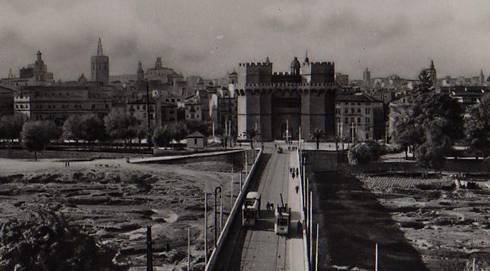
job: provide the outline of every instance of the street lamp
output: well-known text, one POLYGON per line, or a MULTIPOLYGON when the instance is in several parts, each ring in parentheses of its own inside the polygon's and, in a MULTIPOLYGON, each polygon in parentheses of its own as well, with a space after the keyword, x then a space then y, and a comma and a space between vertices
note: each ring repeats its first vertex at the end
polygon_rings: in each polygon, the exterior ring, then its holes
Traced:
POLYGON ((145 79, 146 87, 146 98, 147 122, 147 137, 148 147, 151 151, 151 145, 152 147, 151 140, 152 134, 151 130, 150 111, 150 98, 149 83, 148 79, 145 79))

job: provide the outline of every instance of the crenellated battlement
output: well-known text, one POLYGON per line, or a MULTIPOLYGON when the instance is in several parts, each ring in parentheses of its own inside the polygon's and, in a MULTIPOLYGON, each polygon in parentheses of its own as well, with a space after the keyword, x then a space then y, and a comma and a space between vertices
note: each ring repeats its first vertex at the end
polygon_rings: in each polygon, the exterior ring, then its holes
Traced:
POLYGON ((261 89, 259 88, 268 89, 281 87, 302 88, 329 88, 336 87, 336 84, 331 82, 325 83, 311 83, 303 82, 299 83, 283 82, 278 82, 276 83, 254 83, 246 84, 245 87, 247 89, 261 89))
POLYGON ((272 66, 272 63, 270 62, 247 62, 245 63, 239 63, 239 67, 268 67, 272 66))
POLYGON ((328 62, 323 61, 321 62, 311 62, 310 65, 316 65, 329 66, 333 66, 335 65, 334 62, 326 61, 328 62))
POLYGON ((289 72, 274 72, 273 75, 276 76, 290 76, 293 75, 289 72))

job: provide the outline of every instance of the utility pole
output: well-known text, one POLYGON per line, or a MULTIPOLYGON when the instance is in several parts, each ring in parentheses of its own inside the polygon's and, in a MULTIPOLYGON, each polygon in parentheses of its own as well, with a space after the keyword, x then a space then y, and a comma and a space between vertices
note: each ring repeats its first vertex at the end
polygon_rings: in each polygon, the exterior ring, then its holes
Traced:
POLYGON ((319 224, 316 224, 316 230, 317 228, 316 235, 316 248, 315 253, 316 251, 315 262, 315 271, 318 271, 319 267, 318 268, 319 258, 319 224))
POLYGON ((313 211, 312 212, 313 207, 312 202, 312 191, 310 191, 310 195, 309 199, 310 203, 309 205, 310 205, 309 224, 310 230, 309 228, 310 242, 310 259, 312 263, 313 261, 312 259, 313 255, 313 219, 312 215, 313 211))
POLYGON ((351 144, 354 145, 354 135, 355 131, 354 130, 354 122, 351 122, 351 144))
POLYGON ((231 177, 231 186, 230 195, 231 193, 230 198, 230 213, 231 215, 231 211, 233 207, 233 198, 234 194, 233 194, 234 178, 233 166, 232 164, 231 177))
POLYGON ((147 226, 147 236, 146 240, 147 250, 147 271, 153 271, 152 246, 152 235, 151 226, 147 226))
POLYGON ((298 144, 298 149, 301 149, 301 126, 299 126, 298 133, 298 139, 299 137, 298 144))
POLYGON ((188 227, 188 237, 187 254, 188 254, 187 257, 188 258, 187 261, 188 261, 187 266, 187 271, 190 271, 191 269, 191 261, 190 244, 190 227, 188 227))
MULTIPOLYGON (((147 118, 147 131, 149 138, 151 135, 151 128, 150 111, 150 105, 149 82, 150 81, 146 80, 146 100, 147 118)), ((150 144, 149 145, 150 147, 150 144)))
POLYGON ((239 193, 243 192, 242 191, 242 170, 240 170, 239 181, 240 188, 240 192, 239 193))
POLYGON ((220 235, 223 227, 223 222, 224 214, 223 216, 224 208, 224 201, 222 193, 220 193, 220 225, 219 229, 220 229, 218 237, 220 235))
POLYGON ((247 177, 248 173, 248 160, 247 151, 245 151, 245 174, 247 177))
POLYGON ((219 228, 218 221, 218 212, 217 208, 218 202, 217 203, 218 197, 218 192, 221 198, 221 186, 220 188, 219 186, 215 188, 214 199, 214 232, 215 234, 214 239, 215 247, 216 249, 218 238, 218 226, 219 228))
POLYGON ((289 129, 288 118, 286 121, 286 144, 288 144, 289 133, 289 129))
POLYGON ((204 251, 205 265, 207 265, 207 251, 208 253, 207 244, 207 206, 207 193, 208 192, 204 191, 204 251))

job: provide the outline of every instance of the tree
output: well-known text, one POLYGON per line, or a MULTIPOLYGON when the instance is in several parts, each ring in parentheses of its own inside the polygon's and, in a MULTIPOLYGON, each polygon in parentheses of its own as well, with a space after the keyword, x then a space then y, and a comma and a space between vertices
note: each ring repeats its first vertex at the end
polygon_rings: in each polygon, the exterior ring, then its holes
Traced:
POLYGON ((81 117, 80 125, 81 133, 81 139, 89 142, 90 143, 96 141, 96 140, 103 141, 108 137, 105 131, 105 126, 104 121, 94 114, 88 114, 81 117))
POLYGON ((21 132, 22 138, 22 143, 25 148, 29 151, 34 153, 36 162, 37 160, 37 152, 43 151, 52 139, 56 139, 58 134, 56 125, 52 122, 48 121, 29 121, 24 124, 21 132))
POLYGON ((43 122, 45 126, 45 130, 49 139, 52 140, 57 140, 62 136, 62 132, 61 128, 56 125, 55 122, 51 121, 43 121, 43 122))
POLYGON ((171 140, 172 139, 171 134, 167 128, 168 127, 158 127, 154 132, 152 140, 154 144, 158 146, 159 147, 168 146, 171 140))
POLYGON ((24 122, 24 118, 22 116, 18 115, 9 115, 7 116, 2 116, 0 119, 0 138, 3 139, 8 139, 12 141, 12 143, 14 139, 19 139, 20 137, 20 133, 21 133, 24 122))
POLYGON ((319 147, 320 139, 324 137, 325 134, 323 130, 319 129, 315 129, 312 134, 312 138, 315 139, 316 143, 316 148, 318 151, 319 147))
POLYGON ((136 136, 138 139, 139 144, 141 144, 142 139, 148 139, 148 132, 147 125, 142 122, 141 122, 139 126, 138 124, 136 136))
POLYGON ((351 148, 348 153, 348 160, 350 165, 366 164, 372 161, 374 161, 378 160, 379 156, 380 156, 379 147, 380 146, 375 143, 360 143, 351 148))
POLYGON ((469 143, 471 150, 478 155, 479 152, 485 157, 490 156, 490 96, 488 94, 482 97, 480 104, 476 105, 470 109, 469 116, 465 123, 465 134, 467 143, 469 143))
POLYGON ((63 139, 70 140, 75 140, 78 144, 78 142, 82 137, 82 133, 81 120, 80 116, 76 115, 70 115, 65 121, 62 127, 62 135, 63 139))
POLYGON ((412 146, 417 160, 421 165, 434 168, 441 167, 444 162, 444 157, 450 150, 454 142, 463 137, 463 127, 462 110, 459 104, 447 94, 443 93, 434 93, 432 83, 426 71, 423 71, 419 77, 423 81, 413 93, 409 95, 409 99, 412 103, 409 109, 404 111, 401 117, 396 123, 394 137, 395 142, 405 147, 412 146))
POLYGON ((172 123, 167 125, 167 129, 168 129, 172 139, 179 141, 185 138, 189 133, 187 126, 184 122, 175 122, 177 123, 172 123))
POLYGON ((185 122, 188 132, 191 133, 198 131, 199 132, 205 136, 207 137, 209 134, 210 127, 210 123, 202 121, 196 120, 189 120, 185 122))
POLYGON ((122 140, 126 143, 129 143, 132 139, 136 137, 138 133, 138 127, 140 124, 140 120, 130 115, 124 110, 113 109, 104 119, 105 127, 107 133, 109 137, 113 140, 122 140))
POLYGON ((249 140, 251 140, 251 149, 254 149, 254 144, 253 146, 254 140, 257 136, 258 134, 257 130, 253 129, 250 129, 246 131, 246 135, 249 140))

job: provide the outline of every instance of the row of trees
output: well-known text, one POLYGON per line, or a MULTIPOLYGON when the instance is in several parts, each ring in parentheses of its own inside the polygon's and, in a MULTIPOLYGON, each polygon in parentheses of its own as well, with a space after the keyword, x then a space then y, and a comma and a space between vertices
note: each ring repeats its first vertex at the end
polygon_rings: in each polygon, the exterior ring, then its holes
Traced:
POLYGON ((469 145, 473 151, 477 154, 489 155, 490 145, 490 100, 488 96, 484 97, 481 103, 472 108, 467 119, 463 119, 463 110, 458 102, 450 97, 448 93, 436 93, 431 83, 430 77, 425 70, 418 76, 422 83, 409 97, 413 105, 409 111, 408 109, 396 124, 394 136, 395 142, 406 148, 411 147, 414 151, 414 155, 417 160, 422 166, 434 168, 441 168, 445 160, 445 156, 452 152, 452 148, 455 142, 463 142, 469 145))
POLYGON ((209 133, 209 124, 201 121, 176 122, 154 130, 152 134, 149 134, 145 123, 122 110, 112 110, 109 114, 102 118, 94 114, 80 115, 72 115, 66 120, 61 128, 56 126, 54 122, 50 121, 29 121, 25 122, 21 116, 3 116, 0 120, 0 139, 5 139, 11 142, 18 139, 26 149, 34 153, 37 160, 37 153, 44 150, 50 141, 61 139, 68 140, 72 140, 76 142, 83 141, 90 143, 111 141, 118 140, 122 141, 126 144, 137 138, 141 144, 141 140, 146 138, 149 142, 154 141, 157 146, 166 146, 173 140, 181 140, 187 136, 190 132, 198 131, 207 136, 209 133))

